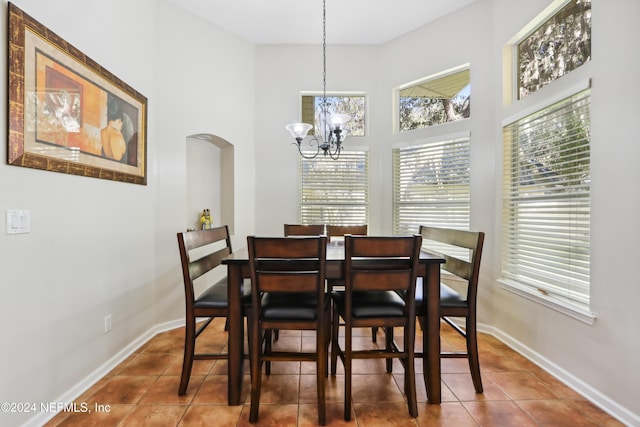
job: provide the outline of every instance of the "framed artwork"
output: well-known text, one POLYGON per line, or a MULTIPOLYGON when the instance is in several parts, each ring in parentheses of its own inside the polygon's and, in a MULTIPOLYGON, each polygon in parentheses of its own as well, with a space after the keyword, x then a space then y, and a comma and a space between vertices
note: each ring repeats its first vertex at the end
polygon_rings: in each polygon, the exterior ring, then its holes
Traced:
POLYGON ((145 185, 147 181, 146 168, 147 138, 146 131, 147 99, 127 84, 14 5, 9 2, 8 91, 8 109, 9 117, 7 162, 11 165, 145 185))

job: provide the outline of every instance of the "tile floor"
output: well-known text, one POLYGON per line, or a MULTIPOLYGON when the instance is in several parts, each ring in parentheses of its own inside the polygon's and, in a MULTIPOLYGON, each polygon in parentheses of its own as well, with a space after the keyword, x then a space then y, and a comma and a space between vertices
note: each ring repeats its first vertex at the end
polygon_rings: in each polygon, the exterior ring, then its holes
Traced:
MULTIPOLYGON (((484 394, 475 394, 466 359, 445 359, 442 363, 442 405, 427 404, 421 362, 417 363, 417 390, 420 415, 414 419, 409 416, 402 390, 402 367, 394 367, 394 374, 386 374, 383 361, 358 361, 354 363, 353 400, 353 413, 351 422, 343 421, 344 378, 340 363, 338 374, 330 377, 327 386, 327 426, 387 427, 392 426, 519 426, 620 426, 620 423, 528 360, 491 336, 481 335, 479 341, 484 394)), ((248 426, 250 379, 246 374, 243 388, 244 406, 227 406, 226 361, 196 361, 186 396, 177 395, 182 361, 183 329, 177 329, 157 335, 76 400, 91 408, 108 406, 109 411, 85 413, 59 413, 46 426, 248 426)), ((273 364, 271 377, 264 376, 258 426, 317 426, 316 412, 314 363, 283 362, 273 364)), ((226 345, 226 334, 223 329, 223 319, 216 319, 199 339, 199 350, 217 351, 226 345)), ((305 334, 282 331, 276 346, 297 348, 314 345, 313 333, 305 334)), ((441 337, 443 349, 461 348, 465 342, 444 323, 441 337)), ((369 331, 362 329, 362 336, 355 338, 361 345, 372 345, 369 331)))

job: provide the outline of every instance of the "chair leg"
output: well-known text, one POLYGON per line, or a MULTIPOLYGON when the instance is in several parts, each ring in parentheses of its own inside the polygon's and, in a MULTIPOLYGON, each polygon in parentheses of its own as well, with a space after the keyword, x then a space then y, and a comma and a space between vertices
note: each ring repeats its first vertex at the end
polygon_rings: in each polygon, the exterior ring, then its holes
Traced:
MULTIPOLYGON (((391 327, 386 327, 385 330, 385 348, 387 352, 391 352, 392 350, 392 346, 394 338, 393 328, 391 327)), ((392 373, 393 362, 393 358, 387 358, 386 361, 386 372, 388 373, 392 373)))
POLYGON ((371 330, 372 338, 372 342, 375 343, 377 342, 377 337, 378 327, 372 327, 371 330))
MULTIPOLYGON (((247 318, 247 334, 248 352, 249 366, 250 378, 253 378, 253 368, 251 360, 252 360, 252 337, 253 329, 251 326, 251 315, 249 311, 245 312, 245 314, 247 318)), ((243 361, 244 359, 244 354, 243 356, 243 361)))
POLYGON ((339 316, 338 312, 334 309, 333 312, 331 328, 332 329, 331 336, 331 374, 335 376, 337 369, 338 346, 339 322, 339 316))
POLYGON ((417 417, 418 413, 416 389, 415 376, 415 365, 414 361, 415 351, 415 322, 414 325, 405 325, 404 332, 404 349, 407 354, 407 357, 405 361, 405 379, 404 384, 409 413, 411 417, 417 417))
MULTIPOLYGON (((429 382, 427 376, 429 371, 428 358, 426 357, 426 353, 427 349, 423 348, 423 355, 422 359, 423 367, 423 379, 425 386, 427 396, 430 396, 428 386, 429 382)), ((426 332, 425 318, 422 316, 417 316, 419 323, 420 327, 423 331, 424 335, 426 332)))
POLYGON ((250 326, 252 329, 251 335, 250 350, 251 376, 251 395, 249 419, 250 423, 256 423, 258 418, 259 404, 261 388, 261 378, 262 374, 261 369, 261 357, 263 334, 258 325, 258 323, 253 312, 250 318, 250 326))
MULTIPOLYGON (((272 350, 272 334, 273 334, 272 330, 266 330, 265 333, 264 345, 265 345, 264 353, 266 354, 270 354, 272 350)), ((265 371, 266 375, 270 375, 271 373, 271 362, 269 361, 265 361, 265 371)))
POLYGON ((331 344, 332 336, 331 308, 329 308, 329 313, 327 313, 325 324, 325 330, 327 331, 324 338, 325 340, 324 344, 326 353, 325 364, 325 377, 328 377, 329 371, 329 349, 331 344))
POLYGON ((345 345, 344 358, 345 380, 344 413, 344 421, 351 421, 351 401, 352 379, 352 331, 350 327, 345 327, 345 345))
POLYGON ((189 318, 186 320, 185 331, 185 337, 184 354, 182 371, 180 384, 179 387, 179 395, 185 395, 189 382, 193 364, 193 360, 195 349, 195 331, 196 327, 194 318, 189 318))
POLYGON ((468 360, 474 386, 477 393, 483 393, 483 389, 480 371, 479 359, 477 343, 477 333, 475 320, 470 319, 470 317, 467 317, 466 328, 466 337, 468 360))
POLYGON ((326 402, 325 389, 327 371, 328 349, 326 336, 330 333, 326 326, 326 321, 324 326, 322 325, 316 336, 316 349, 317 353, 316 368, 317 399, 318 409, 318 423, 323 426, 326 424, 326 411, 325 400, 326 402))

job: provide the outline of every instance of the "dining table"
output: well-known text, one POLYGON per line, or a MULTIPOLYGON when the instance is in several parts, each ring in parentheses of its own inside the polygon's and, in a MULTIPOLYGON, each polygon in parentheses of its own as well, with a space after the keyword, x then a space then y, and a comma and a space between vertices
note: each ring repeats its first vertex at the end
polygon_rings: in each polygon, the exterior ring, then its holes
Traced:
MULTIPOLYGON (((440 298, 440 266, 445 262, 444 258, 423 251, 420 255, 418 277, 422 277, 423 287, 423 306, 421 312, 425 313, 423 321, 423 372, 428 401, 435 404, 441 403, 440 327, 440 316, 439 312, 440 298)), ((250 277, 248 250, 244 248, 234 252, 222 260, 222 264, 227 266, 228 298, 228 405, 242 405, 241 396, 243 377, 244 353, 244 320, 242 304, 242 287, 245 279, 250 277)), ((327 279, 345 280, 345 254, 343 242, 330 242, 327 247, 327 258, 325 275, 327 279)))

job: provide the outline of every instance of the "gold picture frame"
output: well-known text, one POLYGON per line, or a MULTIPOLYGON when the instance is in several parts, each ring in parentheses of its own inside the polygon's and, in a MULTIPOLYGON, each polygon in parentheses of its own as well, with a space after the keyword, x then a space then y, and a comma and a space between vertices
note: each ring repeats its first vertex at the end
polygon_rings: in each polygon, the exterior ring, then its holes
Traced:
POLYGON ((147 98, 56 34, 9 2, 8 77, 8 111, 9 115, 7 163, 12 165, 137 184, 147 185, 147 141, 146 137, 147 115, 147 98))

